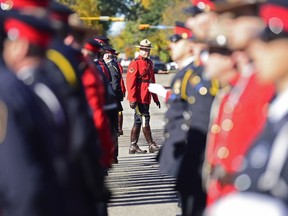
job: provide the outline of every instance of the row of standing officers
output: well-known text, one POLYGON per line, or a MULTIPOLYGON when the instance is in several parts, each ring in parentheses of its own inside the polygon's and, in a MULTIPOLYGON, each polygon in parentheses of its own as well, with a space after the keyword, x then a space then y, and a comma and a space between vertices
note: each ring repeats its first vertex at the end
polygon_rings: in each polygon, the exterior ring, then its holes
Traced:
POLYGON ((118 163, 118 136, 123 135, 122 126, 123 119, 121 102, 125 96, 126 91, 122 77, 122 69, 116 59, 117 53, 109 44, 109 39, 104 36, 95 36, 96 32, 83 25, 78 15, 65 5, 47 0, 40 1, 26 0, 7 1, 1 4, 5 10, 1 10, 1 30, 0 119, 1 126, 0 139, 0 215, 20 215, 24 216, 49 215, 92 215, 107 215, 107 203, 111 195, 104 182, 105 176, 113 163, 118 163))
MULTIPOLYGON (((166 98, 168 106, 165 129, 165 142, 159 153, 160 171, 177 177, 176 189, 179 193, 183 215, 223 216, 228 215, 287 215, 287 132, 287 83, 287 58, 288 6, 285 0, 213 0, 192 0, 192 7, 185 10, 193 15, 184 22, 176 22, 175 34, 170 37, 171 58, 181 67, 171 83, 170 92, 155 83, 149 52, 152 47, 150 41, 145 38, 140 44, 140 55, 129 66, 127 73, 128 98, 131 108, 135 110, 134 124, 131 133, 130 154, 147 153, 137 145, 141 126, 150 152, 157 152, 160 148, 153 140, 149 123, 150 119, 149 106, 152 94, 155 103, 160 108, 157 94, 166 98)), ((118 163, 118 135, 122 135, 121 126, 121 102, 126 93, 121 74, 121 69, 115 60, 115 51, 110 46, 106 37, 93 36, 87 41, 84 36, 92 33, 90 29, 82 25, 78 15, 64 5, 49 1, 15 0, 6 5, 9 10, 1 11, 1 26, 0 121, 1 125, 0 138, 0 202, 2 215, 107 215, 107 204, 110 194, 104 183, 104 178, 112 163, 118 163)))
POLYGON ((165 142, 159 153, 160 172, 176 177, 176 189, 179 193, 183 216, 200 215, 210 216, 241 215, 288 215, 287 140, 287 62, 288 2, 283 0, 191 0, 192 6, 184 10, 192 15, 184 22, 176 22, 174 33, 170 38, 171 58, 178 63, 179 69, 171 84, 171 91, 168 91, 158 84, 149 84, 150 91, 166 98, 168 106, 165 129, 165 142))

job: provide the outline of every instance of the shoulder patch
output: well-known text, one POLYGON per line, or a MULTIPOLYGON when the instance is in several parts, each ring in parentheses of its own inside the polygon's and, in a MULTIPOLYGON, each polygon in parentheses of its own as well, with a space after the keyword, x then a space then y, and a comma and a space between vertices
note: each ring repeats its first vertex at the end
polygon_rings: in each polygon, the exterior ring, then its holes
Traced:
POLYGON ((8 111, 7 106, 4 102, 0 100, 0 144, 2 144, 5 139, 7 130, 8 111))
POLYGON ((135 68, 131 67, 130 69, 129 67, 129 72, 132 73, 135 71, 135 68))

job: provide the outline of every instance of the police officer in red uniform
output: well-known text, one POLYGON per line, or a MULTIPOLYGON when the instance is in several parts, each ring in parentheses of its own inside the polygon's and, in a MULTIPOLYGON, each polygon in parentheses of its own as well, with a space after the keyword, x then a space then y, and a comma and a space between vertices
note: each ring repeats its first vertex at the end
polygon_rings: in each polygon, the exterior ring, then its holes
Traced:
POLYGON ((141 126, 142 125, 144 135, 149 148, 150 154, 159 150, 159 146, 153 141, 150 125, 150 117, 149 108, 151 100, 151 94, 154 101, 159 108, 161 107, 159 100, 157 95, 149 92, 148 89, 149 83, 155 83, 155 77, 153 69, 153 64, 149 58, 151 47, 152 49, 151 42, 147 39, 145 39, 140 42, 140 46, 135 46, 140 48, 139 56, 131 62, 128 67, 126 80, 128 96, 129 103, 131 108, 135 109, 134 120, 134 124, 131 131, 131 135, 130 139, 131 143, 129 150, 129 154, 142 153, 146 153, 146 150, 141 150, 137 144, 138 140, 140 134, 141 126))

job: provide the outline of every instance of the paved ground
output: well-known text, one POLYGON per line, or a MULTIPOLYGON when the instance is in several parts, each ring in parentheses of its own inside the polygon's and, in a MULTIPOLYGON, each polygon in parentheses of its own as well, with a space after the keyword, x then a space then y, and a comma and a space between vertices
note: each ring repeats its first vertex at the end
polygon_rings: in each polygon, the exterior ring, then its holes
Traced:
MULTIPOLYGON (((141 155, 129 155, 128 151, 130 143, 130 132, 133 122, 133 117, 134 111, 129 108, 128 100, 124 100, 122 104, 124 108, 124 121, 123 123, 124 135, 119 138, 119 164, 113 166, 107 178, 107 183, 113 194, 112 200, 110 201, 108 210, 110 216, 174 216, 181 213, 181 209, 177 205, 178 201, 177 194, 173 189, 175 180, 168 176, 163 175, 158 172, 158 165, 155 159, 157 153, 141 155)), ((153 102, 150 109, 151 115, 151 125, 153 137, 156 142, 161 145, 163 144, 163 135, 164 115, 167 109, 163 98, 159 98, 162 106, 160 110, 153 102)), ((174 74, 156 74, 156 81, 164 86, 168 86, 174 74)), ((139 146, 143 149, 149 150, 148 149, 142 133, 139 140, 139 146)), ((124 75, 124 81, 126 76, 124 75)))

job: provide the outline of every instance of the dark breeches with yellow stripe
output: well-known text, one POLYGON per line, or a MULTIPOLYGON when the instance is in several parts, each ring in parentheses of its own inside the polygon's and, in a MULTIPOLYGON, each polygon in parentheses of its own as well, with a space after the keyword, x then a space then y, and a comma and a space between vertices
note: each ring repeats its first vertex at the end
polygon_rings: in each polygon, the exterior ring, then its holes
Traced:
POLYGON ((149 104, 144 104, 138 103, 135 109, 134 120, 134 126, 138 127, 142 127, 140 126, 143 125, 143 127, 151 125, 150 124, 150 119, 149 104))

